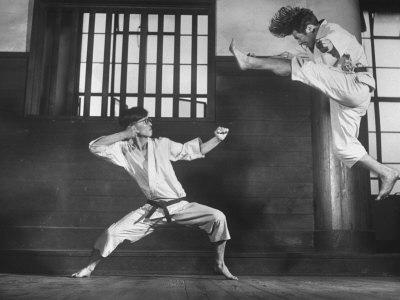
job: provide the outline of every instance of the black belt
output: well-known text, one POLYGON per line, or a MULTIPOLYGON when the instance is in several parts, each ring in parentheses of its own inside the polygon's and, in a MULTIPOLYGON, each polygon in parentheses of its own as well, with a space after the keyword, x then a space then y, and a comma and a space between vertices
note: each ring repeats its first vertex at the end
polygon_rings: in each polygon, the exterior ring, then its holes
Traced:
POLYGON ((179 199, 168 200, 170 201, 159 200, 161 199, 153 200, 147 200, 147 203, 151 205, 152 207, 150 211, 148 213, 145 218, 150 218, 158 208, 162 208, 164 212, 164 214, 167 220, 167 222, 171 222, 171 217, 170 215, 167 207, 180 202, 181 201, 185 200, 187 198, 177 198, 179 199))
POLYGON ((357 73, 358 72, 367 72, 367 68, 365 67, 355 67, 353 71, 357 73))

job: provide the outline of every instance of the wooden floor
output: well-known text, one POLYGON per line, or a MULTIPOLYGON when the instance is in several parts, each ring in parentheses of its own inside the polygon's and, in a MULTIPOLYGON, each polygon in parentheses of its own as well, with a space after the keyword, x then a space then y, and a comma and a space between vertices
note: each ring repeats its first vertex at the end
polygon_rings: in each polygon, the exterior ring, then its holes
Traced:
POLYGON ((396 277, 336 277, 328 276, 324 277, 290 276, 242 276, 238 282, 224 280, 218 276, 96 276, 86 279, 74 279, 66 277, 0 274, 0 299, 138 299, 145 300, 172 299, 176 300, 185 299, 312 299, 400 299, 400 278, 396 277))

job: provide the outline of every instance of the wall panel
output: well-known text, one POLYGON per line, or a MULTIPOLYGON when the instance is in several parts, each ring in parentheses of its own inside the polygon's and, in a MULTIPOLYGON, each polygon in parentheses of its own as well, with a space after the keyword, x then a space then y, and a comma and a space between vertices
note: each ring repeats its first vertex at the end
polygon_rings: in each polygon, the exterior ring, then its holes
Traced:
POLYGON ((4 52, 0 52, 0 113, 2 114, 23 115, 23 110, 25 93, 27 65, 28 57, 26 53, 4 52))

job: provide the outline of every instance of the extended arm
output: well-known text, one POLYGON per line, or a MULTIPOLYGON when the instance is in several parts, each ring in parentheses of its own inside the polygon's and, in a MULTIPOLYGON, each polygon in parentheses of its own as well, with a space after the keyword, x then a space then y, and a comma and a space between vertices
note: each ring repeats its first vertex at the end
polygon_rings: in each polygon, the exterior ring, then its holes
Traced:
POLYGON ((222 127, 218 127, 215 131, 214 134, 215 136, 206 142, 201 144, 200 149, 202 154, 204 155, 206 154, 216 147, 219 143, 225 139, 230 129, 222 127))
POLYGON ((169 159, 172 161, 185 160, 189 161, 200 158, 204 158, 204 155, 216 147, 221 141, 225 139, 227 135, 229 130, 227 128, 219 127, 214 132, 215 136, 203 144, 200 139, 196 138, 183 144, 175 142, 165 138, 164 140, 168 141, 169 149, 169 159))

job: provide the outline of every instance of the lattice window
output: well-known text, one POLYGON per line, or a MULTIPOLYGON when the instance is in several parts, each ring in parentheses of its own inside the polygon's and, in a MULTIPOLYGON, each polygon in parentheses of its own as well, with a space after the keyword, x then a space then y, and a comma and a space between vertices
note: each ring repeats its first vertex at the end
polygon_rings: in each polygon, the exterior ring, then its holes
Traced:
MULTIPOLYGON (((364 18, 366 25, 366 31, 362 33, 363 46, 367 54, 368 61, 371 65, 377 83, 377 87, 372 98, 372 103, 369 108, 368 115, 369 139, 369 149, 370 155, 379 161, 400 170, 400 58, 399 54, 400 44, 400 13, 392 13, 364 12, 364 18)), ((379 183, 377 174, 371 173, 371 191, 374 195, 378 194, 379 188, 379 183)), ((400 192, 400 187, 398 183, 393 190, 392 193, 400 192)))
POLYGON ((214 42, 212 38, 214 28, 209 15, 203 11, 171 11, 152 9, 141 9, 121 12, 86 12, 82 14, 80 67, 77 116, 118 116, 122 107, 142 106, 148 110, 150 116, 158 118, 176 118, 205 119, 212 117, 213 91, 213 78, 212 71, 214 42))

